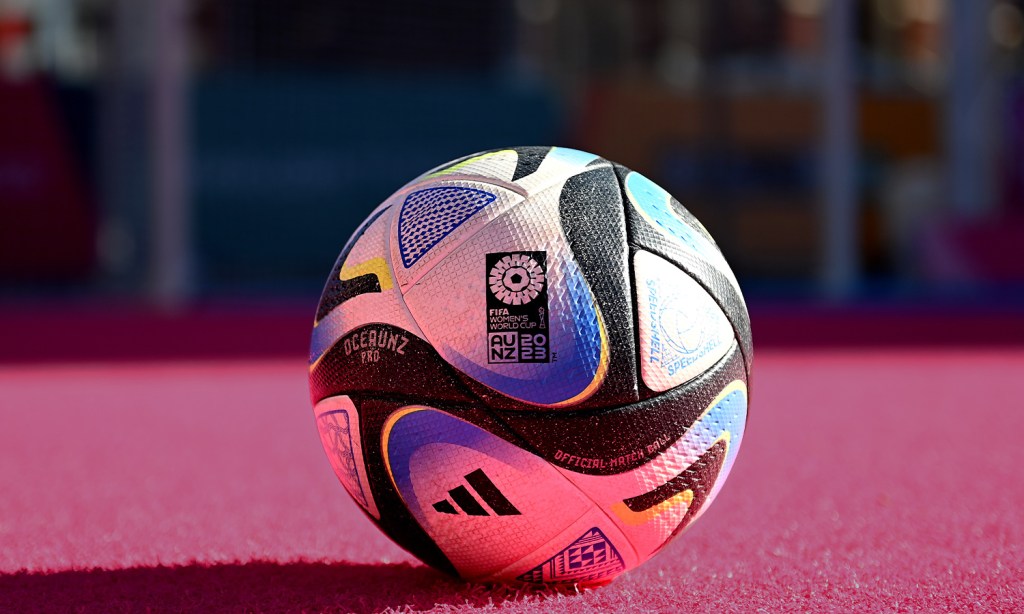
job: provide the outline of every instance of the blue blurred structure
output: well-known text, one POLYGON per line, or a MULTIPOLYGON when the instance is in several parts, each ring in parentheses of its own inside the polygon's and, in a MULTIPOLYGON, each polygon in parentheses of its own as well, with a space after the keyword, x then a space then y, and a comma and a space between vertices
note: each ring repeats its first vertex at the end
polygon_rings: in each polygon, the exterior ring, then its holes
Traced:
POLYGON ((315 293, 337 251, 365 214, 408 179, 450 158, 503 145, 556 143, 590 150, 639 170, 670 190, 709 226, 753 299, 914 300, 991 301, 1024 296, 1024 259, 1017 257, 1024 234, 1024 123, 1020 79, 1024 47, 1024 6, 1020 0, 762 0, 508 0, 490 3, 340 0, 228 0, 55 0, 47 3, 13 2, 0 15, 0 260, 1 297, 15 300, 52 294, 153 300, 165 305, 226 296, 306 296, 315 293))
POLYGON ((195 84, 194 191, 198 250, 206 287, 257 286, 270 290, 321 277, 356 225, 393 191, 412 178, 445 161, 477 151, 519 143, 546 143, 560 140, 559 129, 564 123, 555 101, 545 89, 513 86, 502 82, 469 77, 417 75, 397 79, 376 75, 365 76, 272 73, 215 75, 195 84))

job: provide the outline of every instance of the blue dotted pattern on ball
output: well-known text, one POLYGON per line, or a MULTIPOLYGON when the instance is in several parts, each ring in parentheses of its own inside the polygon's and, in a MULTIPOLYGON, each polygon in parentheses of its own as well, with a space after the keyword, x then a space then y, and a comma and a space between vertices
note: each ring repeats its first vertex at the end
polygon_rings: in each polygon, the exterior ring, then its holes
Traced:
POLYGON ((410 268, 431 249, 467 220, 496 199, 495 195, 478 189, 459 187, 438 187, 420 190, 410 193, 406 198, 399 215, 398 226, 398 241, 402 262, 405 268, 410 268))

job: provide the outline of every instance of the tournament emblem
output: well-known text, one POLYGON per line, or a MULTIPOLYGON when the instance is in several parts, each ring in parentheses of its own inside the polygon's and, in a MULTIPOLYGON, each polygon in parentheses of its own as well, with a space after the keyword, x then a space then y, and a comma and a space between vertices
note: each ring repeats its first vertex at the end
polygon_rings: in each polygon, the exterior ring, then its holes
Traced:
POLYGON ((546 252, 510 252, 486 254, 487 280, 488 363, 545 363, 550 361, 547 305, 546 252))

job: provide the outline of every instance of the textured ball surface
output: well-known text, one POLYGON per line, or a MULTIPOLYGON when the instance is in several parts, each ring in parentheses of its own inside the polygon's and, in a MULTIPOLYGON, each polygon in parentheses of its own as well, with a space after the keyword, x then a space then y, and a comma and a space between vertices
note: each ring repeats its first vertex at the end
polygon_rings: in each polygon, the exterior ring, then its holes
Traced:
POLYGON ((317 311, 310 350, 310 389, 319 434, 332 466, 345 489, 386 534, 427 564, 470 580, 591 585, 604 583, 649 559, 704 512, 722 486, 739 450, 746 422, 752 354, 749 317, 736 279, 705 228, 668 193, 642 175, 588 153, 565 148, 523 147, 479 153, 444 165, 408 183, 376 209, 348 240, 331 272, 317 311))

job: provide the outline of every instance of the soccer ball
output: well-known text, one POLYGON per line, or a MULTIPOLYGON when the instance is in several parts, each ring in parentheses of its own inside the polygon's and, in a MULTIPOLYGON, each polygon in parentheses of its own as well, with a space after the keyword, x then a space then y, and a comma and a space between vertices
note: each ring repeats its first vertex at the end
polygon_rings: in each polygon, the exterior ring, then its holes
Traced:
POLYGON ((331 272, 317 310, 311 343, 309 380, 317 427, 330 463, 345 489, 382 531, 427 564, 472 581, 599 585, 652 557, 703 512, 721 488, 737 455, 746 422, 752 351, 748 314, 737 281, 715 243, 700 223, 662 188, 638 173, 586 152, 556 147, 520 147, 479 153, 445 164, 413 180, 378 207, 348 240, 331 272))

